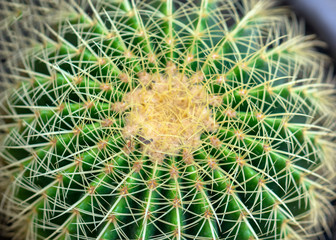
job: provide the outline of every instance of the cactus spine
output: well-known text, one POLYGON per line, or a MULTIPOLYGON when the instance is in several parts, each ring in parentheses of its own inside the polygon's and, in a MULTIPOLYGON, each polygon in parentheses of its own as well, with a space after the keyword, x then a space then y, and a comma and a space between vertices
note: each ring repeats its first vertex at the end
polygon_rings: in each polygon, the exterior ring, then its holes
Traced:
POLYGON ((265 239, 316 239, 323 229, 328 229, 328 220, 334 214, 329 200, 335 197, 335 185, 331 183, 335 176, 335 97, 330 75, 326 74, 326 57, 312 49, 321 44, 310 36, 305 36, 300 24, 289 17, 284 9, 273 8, 271 1, 261 0, 203 0, 198 3, 167 0, 138 1, 128 0, 90 0, 82 3, 71 1, 55 3, 47 1, 26 6, 23 2, 7 1, 1 4, 7 15, 1 28, 3 38, 1 51, 7 59, 1 73, 4 89, 0 106, 3 136, 0 152, 1 165, 0 178, 3 191, 0 211, 5 232, 14 239, 179 239, 235 239, 240 240, 265 239))

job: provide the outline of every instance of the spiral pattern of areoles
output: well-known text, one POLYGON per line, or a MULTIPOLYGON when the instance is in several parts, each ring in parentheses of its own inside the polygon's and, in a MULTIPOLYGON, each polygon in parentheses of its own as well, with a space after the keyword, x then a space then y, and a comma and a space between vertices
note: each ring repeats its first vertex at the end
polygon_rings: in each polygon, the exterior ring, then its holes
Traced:
POLYGON ((325 56, 313 49, 321 43, 305 35, 301 25, 283 9, 275 8, 269 0, 206 0, 182 2, 178 0, 117 0, 61 1, 57 3, 48 0, 26 5, 26 1, 10 0, 0 4, 6 17, 1 28, 0 54, 9 58, 0 70, 3 91, 0 96, 0 127, 2 139, 0 147, 1 232, 15 239, 106 240, 125 239, 158 240, 169 239, 296 240, 317 239, 323 230, 328 230, 328 221, 334 213, 329 201, 336 196, 333 182, 335 175, 335 96, 325 56))

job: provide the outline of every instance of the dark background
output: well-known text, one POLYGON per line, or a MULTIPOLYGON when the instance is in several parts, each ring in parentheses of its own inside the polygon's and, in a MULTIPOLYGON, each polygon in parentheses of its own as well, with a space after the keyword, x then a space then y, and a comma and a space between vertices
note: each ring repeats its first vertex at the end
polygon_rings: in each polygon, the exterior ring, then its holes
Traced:
POLYGON ((318 38, 324 41, 328 44, 328 48, 321 50, 331 57, 332 57, 335 65, 336 59, 336 0, 276 0, 279 5, 283 5, 288 6, 294 11, 296 15, 305 20, 307 27, 307 34, 316 34, 318 38))

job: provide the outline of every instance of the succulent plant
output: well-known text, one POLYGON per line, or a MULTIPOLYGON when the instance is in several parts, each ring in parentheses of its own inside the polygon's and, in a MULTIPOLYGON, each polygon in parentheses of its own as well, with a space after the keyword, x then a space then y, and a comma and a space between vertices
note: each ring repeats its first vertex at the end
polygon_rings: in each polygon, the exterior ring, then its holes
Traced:
POLYGON ((1 3, 3 19, 1 26, 2 38, 0 51, 5 58, 1 71, 3 89, 0 102, 2 141, 0 150, 1 214, 3 232, 14 239, 179 239, 234 239, 238 240, 267 239, 317 239, 328 226, 328 221, 335 213, 329 201, 335 197, 335 186, 332 182, 335 176, 335 96, 327 58, 314 49, 322 44, 311 36, 306 36, 302 25, 285 9, 275 8, 270 0, 213 0, 193 1, 165 0, 135 1, 131 0, 43 1, 26 4, 22 1, 7 1, 1 3))

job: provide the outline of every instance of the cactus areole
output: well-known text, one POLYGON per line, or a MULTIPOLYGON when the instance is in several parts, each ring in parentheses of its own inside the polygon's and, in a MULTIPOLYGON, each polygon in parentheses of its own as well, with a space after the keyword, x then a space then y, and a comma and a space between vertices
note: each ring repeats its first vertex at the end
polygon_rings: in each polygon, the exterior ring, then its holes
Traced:
POLYGON ((313 49, 321 43, 305 35, 301 25, 284 9, 275 8, 269 0, 209 0, 181 2, 177 0, 153 0, 149 1, 117 0, 62 1, 57 4, 49 0, 28 4, 21 1, 13 2, 7 0, 0 4, 5 9, 0 52, 7 59, 0 72, 2 88, 0 103, 1 138, 0 153, 0 214, 2 233, 13 239, 61 239, 105 240, 126 239, 156 240, 167 239, 212 239, 253 240, 291 239, 296 240, 317 239, 327 227, 334 213, 330 202, 335 196, 335 140, 336 100, 326 57, 313 49))

